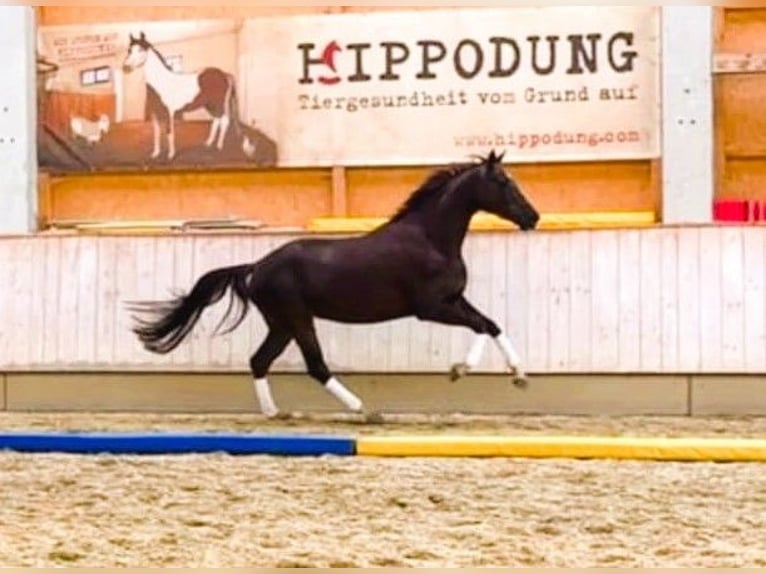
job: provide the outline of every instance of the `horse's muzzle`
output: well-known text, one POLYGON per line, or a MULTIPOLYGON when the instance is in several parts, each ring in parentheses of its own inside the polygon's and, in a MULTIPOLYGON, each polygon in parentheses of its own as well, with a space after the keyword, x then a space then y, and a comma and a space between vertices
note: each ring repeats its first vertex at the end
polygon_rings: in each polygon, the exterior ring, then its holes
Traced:
POLYGON ((528 231, 533 230, 536 228, 540 218, 538 214, 534 216, 526 219, 519 227, 522 231, 528 231))

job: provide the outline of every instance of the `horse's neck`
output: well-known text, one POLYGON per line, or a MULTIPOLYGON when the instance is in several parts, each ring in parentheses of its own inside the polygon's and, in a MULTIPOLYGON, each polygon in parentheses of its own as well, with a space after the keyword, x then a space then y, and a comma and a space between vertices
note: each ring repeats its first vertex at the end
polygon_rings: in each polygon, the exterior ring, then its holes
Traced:
POLYGON ((427 232, 431 240, 442 253, 451 257, 460 257, 462 252, 462 246, 470 224, 471 219, 476 212, 472 200, 472 195, 467 187, 469 183, 465 182, 450 191, 444 196, 438 199, 435 206, 423 215, 427 232))
POLYGON ((157 52, 149 48, 146 63, 146 71, 147 81, 151 83, 168 79, 173 73, 166 66, 157 52))

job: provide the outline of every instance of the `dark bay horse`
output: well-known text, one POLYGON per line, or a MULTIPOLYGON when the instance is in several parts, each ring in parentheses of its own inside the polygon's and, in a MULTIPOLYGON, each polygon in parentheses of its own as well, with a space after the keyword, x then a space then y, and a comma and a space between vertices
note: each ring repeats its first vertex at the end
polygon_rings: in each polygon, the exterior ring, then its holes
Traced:
POLYGON ((527 381, 518 355, 509 340, 497 324, 474 307, 464 296, 468 273, 461 250, 473 214, 483 210, 513 222, 523 230, 535 229, 540 216, 502 167, 502 157, 492 152, 487 158, 435 171, 409 198, 386 224, 364 235, 348 238, 303 238, 292 241, 256 262, 216 269, 204 274, 187 294, 165 302, 141 302, 133 304, 133 311, 148 313, 149 319, 136 318, 135 332, 147 350, 161 354, 169 353, 185 339, 205 309, 231 292, 231 300, 222 325, 238 304, 238 316, 224 332, 232 332, 245 318, 251 301, 260 312, 268 326, 268 334, 249 362, 261 411, 269 417, 279 416, 266 376, 272 364, 293 339, 298 344, 310 376, 321 384, 351 411, 364 412, 363 403, 332 374, 325 362, 314 326, 315 317, 343 323, 374 323, 407 317, 470 329, 477 335, 463 363, 451 367, 453 381, 466 374, 479 363, 487 341, 492 338, 503 354, 515 384, 522 386, 527 381))

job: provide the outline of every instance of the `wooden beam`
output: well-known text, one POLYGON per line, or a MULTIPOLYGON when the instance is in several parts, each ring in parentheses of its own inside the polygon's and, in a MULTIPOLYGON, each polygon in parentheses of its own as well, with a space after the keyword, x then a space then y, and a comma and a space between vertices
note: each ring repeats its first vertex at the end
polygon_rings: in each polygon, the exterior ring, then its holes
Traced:
POLYGON ((48 172, 40 170, 37 179, 38 199, 37 222, 38 230, 44 230, 49 226, 52 219, 53 209, 53 196, 51 188, 51 178, 48 172))
POLYGON ((332 171, 332 212, 334 217, 344 217, 348 215, 347 210, 347 188, 346 169, 342 166, 333 166, 332 171))
POLYGON ((714 55, 713 61, 713 70, 715 74, 755 74, 766 73, 766 53, 746 53, 742 54, 736 53, 721 53, 714 55))

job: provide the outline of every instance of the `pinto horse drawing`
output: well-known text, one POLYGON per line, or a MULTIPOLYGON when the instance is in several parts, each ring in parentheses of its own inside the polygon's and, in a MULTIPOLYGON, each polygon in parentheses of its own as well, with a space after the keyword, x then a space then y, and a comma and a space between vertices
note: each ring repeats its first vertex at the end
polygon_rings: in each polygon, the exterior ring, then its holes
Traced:
MULTIPOLYGON (((270 367, 292 340, 298 343, 309 374, 352 412, 366 412, 364 405, 327 367, 315 328, 315 317, 341 323, 372 324, 405 317, 471 329, 476 337, 463 362, 451 367, 453 381, 470 373, 478 365, 487 342, 492 339, 503 354, 514 383, 522 387, 527 381, 521 360, 508 337, 496 323, 471 304, 464 295, 468 276, 461 249, 472 218, 477 211, 486 211, 513 222, 523 230, 535 229, 540 215, 501 166, 503 155, 492 154, 478 162, 447 167, 434 173, 410 197, 388 223, 367 234, 343 239, 319 238, 296 239, 259 260, 211 270, 198 279, 189 292, 167 301, 148 301, 131 303, 136 323, 133 330, 149 352, 169 354, 187 337, 205 309, 230 294, 231 300, 225 320, 238 304, 239 313, 224 332, 231 332, 245 319, 250 303, 259 310, 270 330, 250 361, 255 392, 263 413, 272 418, 281 414, 273 399, 267 377, 270 367)), ((372 421, 378 413, 366 413, 372 421)))
POLYGON ((147 109, 152 121, 154 142, 152 158, 157 159, 161 153, 160 123, 164 121, 166 125, 168 161, 176 156, 175 133, 175 119, 182 113, 204 108, 213 118, 205 145, 210 148, 215 144, 218 150, 223 149, 228 130, 232 126, 238 138, 242 138, 241 147, 246 152, 252 145, 242 131, 239 116, 235 79, 232 75, 214 67, 209 67, 197 72, 176 72, 156 47, 147 40, 142 31, 138 37, 130 35, 127 55, 123 64, 124 71, 128 73, 141 67, 145 69, 147 88, 147 109))

